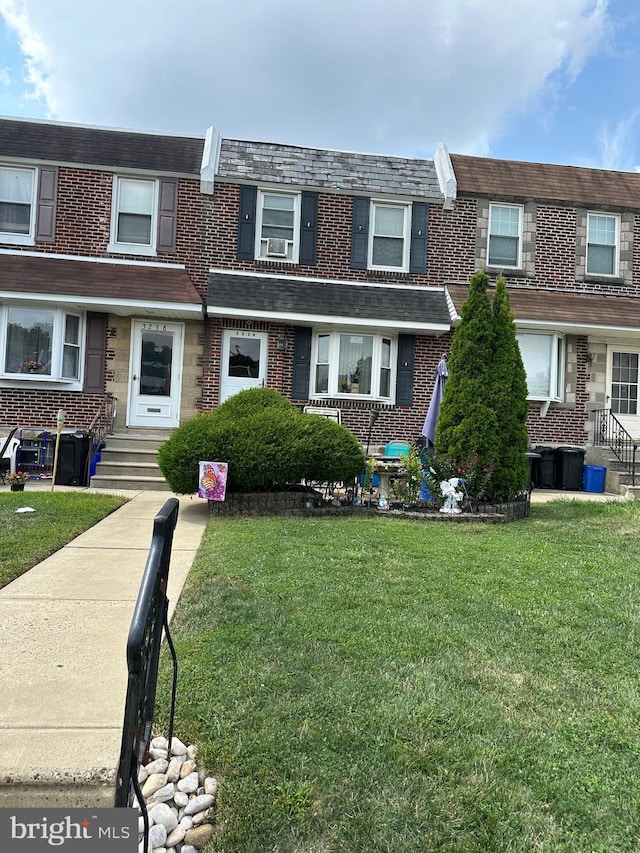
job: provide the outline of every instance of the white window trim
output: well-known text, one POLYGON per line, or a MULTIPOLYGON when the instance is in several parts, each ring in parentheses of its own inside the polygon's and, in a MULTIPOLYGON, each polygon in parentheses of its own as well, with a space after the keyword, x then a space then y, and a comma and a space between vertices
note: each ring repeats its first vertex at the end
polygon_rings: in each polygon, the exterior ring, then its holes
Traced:
POLYGON ((32 173, 32 191, 30 217, 30 225, 28 234, 16 234, 0 231, 0 244, 25 245, 31 246, 35 245, 35 231, 38 172, 37 168, 32 168, 19 166, 7 163, 1 163, 0 168, 28 172, 32 173))
POLYGON ((489 207, 489 216, 487 232, 486 257, 486 265, 491 268, 498 269, 522 269, 522 263, 523 224, 524 218, 524 206, 522 205, 498 202, 490 202, 489 207), (518 211, 519 217, 517 243, 517 261, 515 265, 496 264, 490 262, 490 244, 492 233, 492 228, 493 208, 497 207, 514 209, 518 211))
POLYGON ((527 399, 532 401, 553 402, 564 402, 566 347, 566 340, 564 334, 527 330, 517 330, 518 344, 521 336, 541 336, 550 339, 549 386, 549 393, 541 395, 527 395, 527 399), (556 394, 550 392, 553 387, 556 394))
MULTIPOLYGON (((585 258, 585 275, 590 276, 613 278, 619 277, 620 239, 620 215, 605 211, 592 210, 587 212, 586 231, 586 236, 585 243, 586 247, 585 258), (599 216, 613 219, 615 224, 614 260, 614 271, 611 273, 598 273, 588 271, 589 251, 590 244, 589 241, 589 221, 591 216, 599 216)), ((603 244, 592 244, 598 246, 603 244)))
POLYGON ((370 206, 368 243, 368 258, 367 263, 368 269, 375 270, 396 272, 400 273, 409 271, 410 256, 410 245, 412 205, 409 203, 395 203, 387 200, 375 199, 371 199, 370 206), (373 263, 373 249, 374 239, 375 211, 376 207, 384 207, 404 210, 403 247, 402 266, 377 265, 373 263))
POLYGON ((158 199, 159 183, 158 179, 132 175, 114 175, 113 180, 111 211, 110 240, 107 248, 108 252, 134 255, 157 256, 158 199), (151 215, 150 245, 134 243, 117 242, 120 184, 121 180, 148 182, 153 185, 153 195, 151 215))
POLYGON ((254 255, 257 260, 279 263, 299 264, 301 205, 301 192, 293 192, 267 188, 258 190, 256 210, 255 244, 254 255), (271 256, 262 253, 262 232, 263 200, 266 195, 285 196, 294 200, 294 217, 292 251, 292 258, 271 256))
POLYGON ((0 306, 0 387, 44 388, 63 385, 65 390, 78 391, 83 390, 86 330, 86 314, 80 311, 43 304, 28 303, 30 304, 16 304, 0 306), (50 375, 14 373, 5 372, 7 326, 10 307, 19 307, 27 309, 40 309, 52 311, 54 315, 54 325, 52 347, 52 371, 55 366, 55 372, 50 375), (68 378, 62 376, 63 355, 64 351, 65 319, 68 314, 79 318, 79 378, 68 378))
POLYGON ((392 335, 378 332, 347 328, 331 329, 319 328, 313 330, 311 361, 310 386, 310 400, 323 400, 332 399, 378 401, 390 404, 395 404, 395 394, 397 370, 397 338, 392 335), (368 394, 334 391, 330 389, 338 387, 340 334, 352 334, 362 336, 372 336, 374 340, 373 347, 371 372, 372 378, 372 393, 368 394), (326 393, 315 392, 315 386, 319 336, 330 336, 329 351, 329 372, 328 385, 330 390, 326 393), (380 376, 382 365, 382 343, 383 339, 390 341, 390 394, 387 398, 380 395, 380 376))

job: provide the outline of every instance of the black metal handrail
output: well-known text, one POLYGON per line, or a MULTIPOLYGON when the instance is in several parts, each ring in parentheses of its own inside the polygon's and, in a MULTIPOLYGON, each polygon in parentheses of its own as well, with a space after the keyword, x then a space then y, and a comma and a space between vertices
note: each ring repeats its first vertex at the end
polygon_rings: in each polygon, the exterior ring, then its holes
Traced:
POLYGON ((635 487, 636 469, 636 459, 638 444, 609 409, 603 409, 593 411, 594 425, 594 436, 593 440, 594 446, 608 446, 629 474, 631 478, 631 485, 635 487))
POLYGON ((100 403, 99 407, 90 424, 88 430, 90 438, 90 446, 86 462, 85 479, 84 477, 85 484, 89 484, 90 480, 90 473, 93 468, 94 461, 104 446, 105 442, 106 436, 113 433, 116 412, 117 398, 113 395, 109 393, 105 393, 100 403))
POLYGON ((164 632, 173 662, 173 680, 168 733, 169 757, 171 753, 177 680, 177 659, 169 631, 167 587, 173 535, 177 521, 179 504, 177 498, 170 498, 164 505, 154 520, 152 541, 136 603, 127 642, 128 681, 121 749, 116 782, 115 807, 129 807, 135 792, 144 821, 145 831, 144 849, 146 850, 149 830, 148 814, 137 780, 140 763, 148 753, 152 731, 161 641, 164 632))

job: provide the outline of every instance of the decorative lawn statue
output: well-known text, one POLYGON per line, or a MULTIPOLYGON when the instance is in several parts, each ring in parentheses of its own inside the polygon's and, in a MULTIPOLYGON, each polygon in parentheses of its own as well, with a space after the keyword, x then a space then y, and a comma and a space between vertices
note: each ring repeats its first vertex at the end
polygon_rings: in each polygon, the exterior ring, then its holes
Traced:
POLYGON ((457 514, 462 513, 458 503, 463 499, 463 493, 457 490, 461 478, 454 477, 448 480, 441 481, 440 486, 442 495, 445 499, 445 503, 440 509, 440 513, 451 514, 457 514))

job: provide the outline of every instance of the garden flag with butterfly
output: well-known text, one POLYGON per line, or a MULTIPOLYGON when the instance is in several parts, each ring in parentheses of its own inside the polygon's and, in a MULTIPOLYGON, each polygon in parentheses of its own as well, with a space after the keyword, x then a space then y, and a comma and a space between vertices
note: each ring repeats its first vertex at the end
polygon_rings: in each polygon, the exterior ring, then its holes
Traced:
POLYGON ((225 463, 215 462, 199 461, 198 497, 216 501, 225 501, 228 465, 225 463))

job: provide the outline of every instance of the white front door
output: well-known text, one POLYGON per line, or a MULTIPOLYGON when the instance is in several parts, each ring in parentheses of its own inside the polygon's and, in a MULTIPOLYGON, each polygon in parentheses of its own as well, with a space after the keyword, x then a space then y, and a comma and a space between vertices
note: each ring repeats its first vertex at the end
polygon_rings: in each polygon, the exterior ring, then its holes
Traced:
POLYGON ((623 347, 609 346, 608 351, 607 380, 607 406, 626 430, 635 438, 640 437, 640 420, 638 406, 640 355, 640 350, 623 347))
POLYGON ((132 320, 129 390, 129 402, 127 414, 127 425, 133 427, 157 427, 172 428, 178 426, 179 420, 183 356, 184 324, 150 320, 132 320))
POLYGON ((220 404, 233 395, 245 389, 264 386, 266 377, 266 370, 268 343, 268 337, 267 333, 244 330, 224 330, 223 334, 222 351, 220 404))

